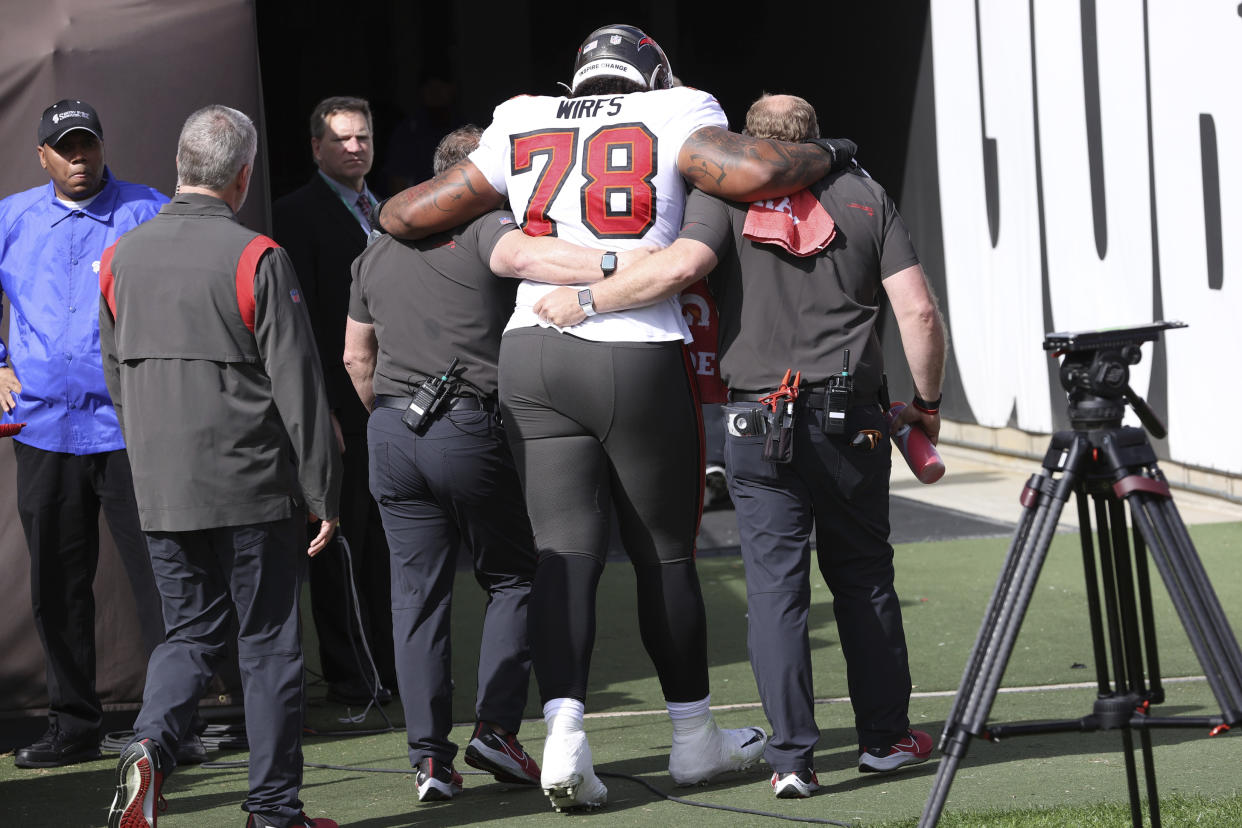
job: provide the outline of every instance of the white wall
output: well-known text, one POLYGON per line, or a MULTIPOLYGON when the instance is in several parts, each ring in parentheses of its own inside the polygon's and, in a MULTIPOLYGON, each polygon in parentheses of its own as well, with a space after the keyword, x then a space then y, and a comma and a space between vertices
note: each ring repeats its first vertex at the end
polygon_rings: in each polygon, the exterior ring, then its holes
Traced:
MULTIPOLYGON (((1216 426, 1223 414, 1242 405, 1235 359, 1238 328, 1242 326, 1241 206, 1242 100, 1242 22, 1238 4, 1208 0, 1150 0, 1145 6, 1128 0, 1096 0, 1094 27, 1084 20, 1078 0, 1042 0, 1032 4, 984 0, 931 0, 931 34, 938 178, 944 253, 944 300, 952 322, 953 353, 968 405, 980 425, 1003 427, 1016 409, 1018 428, 1038 433, 1053 430, 1052 406, 1064 406, 1064 393, 1049 382, 1047 356, 1040 348, 1044 333, 1133 325, 1159 318, 1188 322, 1190 328, 1166 332, 1169 459, 1231 473, 1242 473, 1242 441, 1224 439, 1216 426), (985 169, 987 146, 996 142, 996 223, 989 225, 985 169), (1092 195, 1091 125, 1098 124, 1095 172, 1102 200, 1092 195), (1097 60, 1084 60, 1094 43, 1097 60)), ((1142 396, 1148 391, 1152 362, 1150 344, 1132 371, 1131 386, 1142 396)))

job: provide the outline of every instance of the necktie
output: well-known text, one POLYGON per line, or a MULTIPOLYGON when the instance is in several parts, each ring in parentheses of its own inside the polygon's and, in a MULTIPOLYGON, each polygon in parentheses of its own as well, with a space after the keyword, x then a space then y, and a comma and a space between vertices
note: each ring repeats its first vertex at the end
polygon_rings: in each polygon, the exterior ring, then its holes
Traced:
POLYGON ((357 208, 362 216, 369 222, 372 208, 372 204, 365 191, 360 193, 356 201, 357 208))

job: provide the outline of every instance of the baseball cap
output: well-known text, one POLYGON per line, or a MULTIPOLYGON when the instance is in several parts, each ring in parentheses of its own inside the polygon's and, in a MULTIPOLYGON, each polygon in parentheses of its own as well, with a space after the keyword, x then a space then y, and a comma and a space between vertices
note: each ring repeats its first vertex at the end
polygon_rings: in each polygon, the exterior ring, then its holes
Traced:
POLYGON ((98 117, 93 107, 81 100, 63 99, 49 107, 43 112, 38 131, 38 145, 48 144, 53 146, 67 133, 76 129, 84 129, 102 140, 102 128, 98 117))

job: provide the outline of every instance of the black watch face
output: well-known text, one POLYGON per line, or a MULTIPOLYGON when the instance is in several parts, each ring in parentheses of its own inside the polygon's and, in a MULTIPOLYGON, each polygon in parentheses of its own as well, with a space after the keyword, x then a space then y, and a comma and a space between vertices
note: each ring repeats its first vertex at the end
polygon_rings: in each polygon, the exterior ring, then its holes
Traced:
POLYGON ((616 270, 617 264, 617 255, 611 251, 603 255, 601 261, 601 268, 605 276, 610 275, 616 270))

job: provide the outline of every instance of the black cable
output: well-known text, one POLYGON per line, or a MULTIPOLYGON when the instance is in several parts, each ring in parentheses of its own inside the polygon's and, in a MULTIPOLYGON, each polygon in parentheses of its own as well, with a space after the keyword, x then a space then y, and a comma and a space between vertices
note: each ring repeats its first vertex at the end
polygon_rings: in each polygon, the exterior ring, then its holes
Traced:
POLYGON ((597 776, 619 779, 637 783, 663 799, 677 804, 789 821, 840 826, 844 828, 855 828, 857 823, 850 823, 821 818, 794 816, 764 811, 717 804, 706 803, 672 795, 666 793, 644 779, 614 772, 597 772, 597 776))
MULTIPOLYGON (((372 673, 371 690, 371 700, 360 716, 359 721, 364 718, 373 705, 387 724, 387 730, 382 732, 396 731, 396 727, 388 716, 378 698, 378 691, 381 684, 378 670, 369 646, 361 613, 360 601, 358 597, 350 547, 348 542, 338 527, 337 537, 345 554, 346 571, 353 603, 354 616, 358 624, 358 635, 372 673)), ((355 662, 361 667, 361 661, 355 645, 353 636, 347 636, 354 651, 355 662)))
MULTIPOLYGON (((789 815, 758 810, 702 802, 687 798, 670 795, 643 779, 625 774, 610 772, 597 772, 598 776, 633 782, 639 784, 662 799, 676 804, 794 822, 840 826, 844 828, 856 828, 857 823, 836 821, 831 819, 789 815)), ((362 773, 417 774, 417 768, 404 769, 398 768, 362 768, 358 767, 305 762, 303 767, 362 773)), ((247 767, 249 763, 242 761, 205 762, 200 767, 216 769, 242 769, 247 767)), ((471 775, 492 776, 487 771, 458 771, 462 776, 471 775)))

